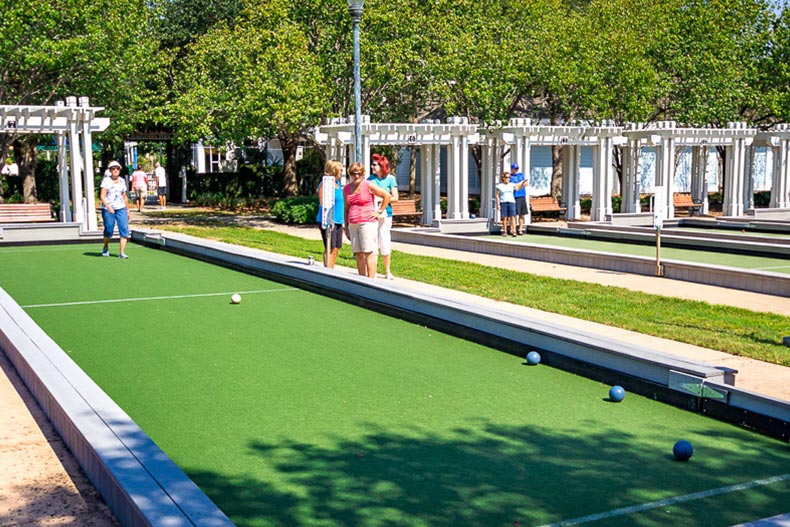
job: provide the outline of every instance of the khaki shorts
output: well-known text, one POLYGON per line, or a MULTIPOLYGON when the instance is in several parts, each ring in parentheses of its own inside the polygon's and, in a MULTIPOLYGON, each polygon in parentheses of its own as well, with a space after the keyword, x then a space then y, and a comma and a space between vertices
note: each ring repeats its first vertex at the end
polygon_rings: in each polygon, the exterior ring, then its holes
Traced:
POLYGON ((135 194, 138 199, 140 198, 145 199, 147 192, 147 191, 146 187, 135 187, 134 190, 135 194))
POLYGON ((393 218, 386 215, 378 219, 378 247, 381 255, 386 256, 391 254, 391 231, 393 218))
POLYGON ((353 253, 370 253, 376 251, 378 247, 377 231, 378 231, 378 221, 355 224, 353 223, 349 224, 349 232, 353 253))

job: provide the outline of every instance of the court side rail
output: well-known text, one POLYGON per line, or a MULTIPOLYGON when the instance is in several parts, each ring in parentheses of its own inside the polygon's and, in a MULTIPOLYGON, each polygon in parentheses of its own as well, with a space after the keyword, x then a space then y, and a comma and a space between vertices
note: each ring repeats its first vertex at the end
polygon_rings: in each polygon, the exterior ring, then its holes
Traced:
POLYGON ((27 314, 4 290, 0 287, 0 346, 71 452, 123 527, 233 527, 233 523, 215 505, 98 385, 93 382, 77 365, 27 314))
POLYGON ((569 327, 479 305, 469 305, 449 298, 426 293, 381 280, 373 280, 308 264, 306 260, 180 234, 135 230, 132 235, 133 241, 262 276, 434 328, 523 357, 528 350, 539 349, 544 357, 542 362, 604 382, 621 384, 629 391, 640 393, 671 404, 755 429, 786 441, 790 439, 790 403, 734 387, 737 370, 692 360, 569 327))
MULTIPOLYGON (((509 242, 505 240, 494 240, 476 237, 445 234, 429 229, 392 229, 392 241, 405 243, 517 258, 651 276, 656 276, 656 258, 606 253, 597 251, 532 244, 525 242, 509 242)), ((667 278, 790 298, 790 275, 767 271, 753 271, 731 267, 702 264, 666 259, 662 259, 663 276, 667 278)))

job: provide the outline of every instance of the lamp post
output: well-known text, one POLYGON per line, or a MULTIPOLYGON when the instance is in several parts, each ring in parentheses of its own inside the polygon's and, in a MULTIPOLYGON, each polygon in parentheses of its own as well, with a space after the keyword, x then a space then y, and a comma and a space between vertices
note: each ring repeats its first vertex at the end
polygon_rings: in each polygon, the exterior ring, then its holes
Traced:
POLYGON ((355 161, 362 164, 361 129, 361 85, 360 62, 360 24, 363 14, 364 0, 348 0, 348 4, 349 14, 353 23, 353 52, 354 74, 354 96, 355 118, 355 161))

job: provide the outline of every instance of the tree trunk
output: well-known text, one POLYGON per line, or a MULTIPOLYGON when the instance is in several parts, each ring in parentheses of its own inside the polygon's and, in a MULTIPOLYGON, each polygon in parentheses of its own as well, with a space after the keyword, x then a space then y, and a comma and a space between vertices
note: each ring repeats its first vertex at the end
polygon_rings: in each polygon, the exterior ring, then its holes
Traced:
POLYGON ((284 171, 283 176, 283 192, 285 196, 297 196, 299 191, 296 169, 296 155, 298 144, 298 138, 294 136, 289 136, 285 137, 278 137, 282 147, 284 171))
POLYGON ((562 168, 563 147, 555 144, 552 148, 552 173, 550 191, 551 196, 555 198, 559 201, 562 201, 562 186, 563 166, 562 168))
POLYGON ((19 140, 15 141, 14 148, 16 160, 19 168, 19 178, 21 182, 24 203, 35 203, 38 201, 35 177, 36 164, 37 160, 36 155, 36 143, 32 138, 36 136, 29 136, 24 140, 19 140))
POLYGON ((725 147, 717 146, 718 161, 719 191, 721 194, 723 199, 725 184, 725 175, 726 151, 725 147))

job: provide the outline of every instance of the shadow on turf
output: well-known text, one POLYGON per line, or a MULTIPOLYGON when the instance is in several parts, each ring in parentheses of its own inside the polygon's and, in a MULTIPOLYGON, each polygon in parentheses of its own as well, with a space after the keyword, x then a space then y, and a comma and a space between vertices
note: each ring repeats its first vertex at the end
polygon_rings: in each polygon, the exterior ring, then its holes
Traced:
MULTIPOLYGON (((662 446, 645 445, 644 437, 637 439, 588 419, 583 432, 556 433, 537 427, 506 427, 487 422, 456 429, 450 437, 437 437, 416 429, 395 433, 369 426, 367 435, 357 441, 341 437, 322 438, 321 445, 292 440, 270 445, 256 440, 249 443, 251 457, 240 471, 247 476, 229 476, 206 471, 192 471, 188 473, 239 527, 258 525, 364 527, 373 525, 450 527, 512 525, 540 525, 648 502, 656 499, 723 487, 738 481, 749 481, 787 471, 790 455, 786 445, 776 442, 774 451, 763 442, 737 447, 745 440, 742 432, 733 429, 731 433, 711 430, 685 431, 690 435, 717 434, 730 448, 706 447, 694 464, 677 464, 671 456, 672 441, 662 446), (259 477, 249 476, 257 470, 259 477)), ((783 485, 758 489, 760 501, 745 493, 736 493, 672 507, 672 525, 696 525, 700 514, 706 515, 706 525, 730 525, 776 513, 790 506, 790 497, 782 495, 783 485)), ((611 525, 654 526, 666 521, 668 510, 664 507, 622 518, 611 525)), ((665 435, 671 424, 654 427, 665 435)))

